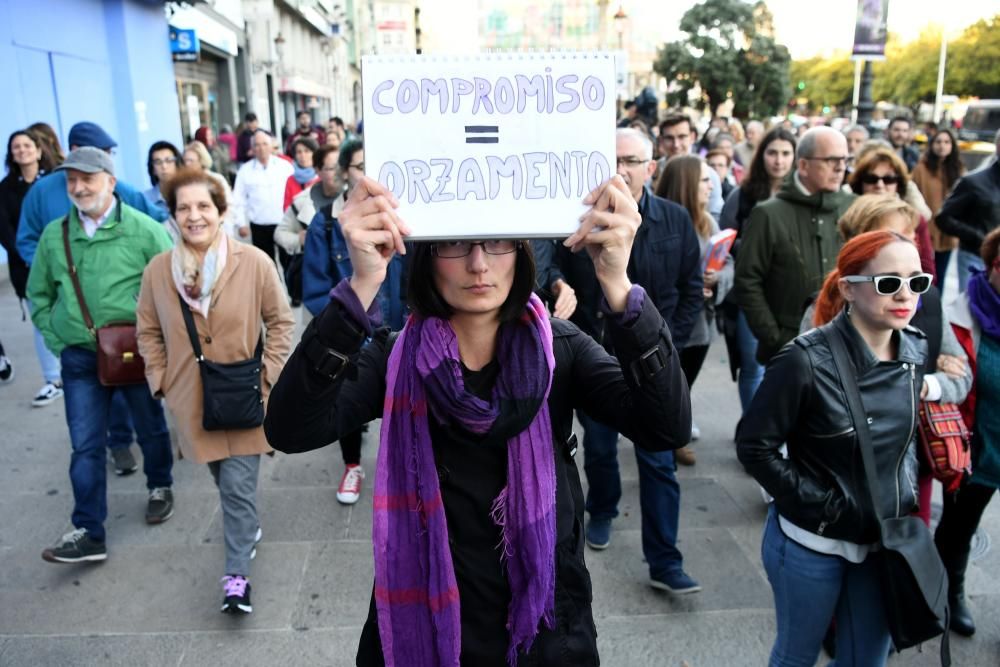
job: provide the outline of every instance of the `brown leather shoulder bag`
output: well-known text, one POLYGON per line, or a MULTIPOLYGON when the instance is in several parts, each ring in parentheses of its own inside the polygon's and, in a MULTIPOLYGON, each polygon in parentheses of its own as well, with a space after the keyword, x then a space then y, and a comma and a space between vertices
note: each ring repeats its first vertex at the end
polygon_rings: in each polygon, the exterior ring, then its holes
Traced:
POLYGON ((98 379, 103 386, 116 386, 146 383, 144 363, 138 348, 135 322, 111 322, 99 328, 95 328, 93 319, 84 298, 77 271, 72 255, 69 239, 69 215, 62 222, 62 234, 68 270, 86 327, 97 344, 98 379))

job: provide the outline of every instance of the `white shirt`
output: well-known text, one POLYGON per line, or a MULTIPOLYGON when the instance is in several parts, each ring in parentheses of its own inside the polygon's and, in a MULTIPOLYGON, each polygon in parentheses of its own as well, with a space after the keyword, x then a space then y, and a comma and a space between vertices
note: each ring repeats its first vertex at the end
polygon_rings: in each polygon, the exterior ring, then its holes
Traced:
POLYGON ((289 177, 293 175, 294 169, 289 162, 277 156, 271 155, 265 167, 257 158, 244 163, 238 170, 232 197, 233 208, 232 219, 235 224, 242 226, 252 223, 263 225, 278 225, 282 219, 285 188, 289 177))
POLYGON ((104 213, 97 218, 91 218, 78 209, 77 213, 83 227, 83 229, 88 238, 93 238, 98 228, 103 225, 112 214, 116 206, 114 200, 104 213))

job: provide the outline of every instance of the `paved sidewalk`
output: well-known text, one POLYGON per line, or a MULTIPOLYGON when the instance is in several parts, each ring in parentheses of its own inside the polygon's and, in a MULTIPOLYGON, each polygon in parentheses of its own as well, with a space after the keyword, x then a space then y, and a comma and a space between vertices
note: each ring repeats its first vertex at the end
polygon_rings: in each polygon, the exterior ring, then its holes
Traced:
MULTIPOLYGON (((217 494, 206 467, 179 460, 175 466, 176 514, 162 526, 146 526, 143 517, 146 495, 142 472, 121 479, 109 473, 108 561, 95 565, 52 565, 41 560, 40 551, 70 528, 69 445, 62 402, 36 410, 29 401, 41 384, 29 323, 23 322, 3 267, 0 285, 0 338, 16 365, 16 382, 0 388, 0 558, 0 665, 305 665, 352 665, 361 628, 367 614, 372 582, 370 473, 361 503, 350 509, 336 504, 335 491, 343 466, 336 446, 305 455, 266 457, 261 468, 259 502, 264 537, 252 570, 254 614, 240 618, 219 614, 223 557, 221 522, 217 494)), ((621 442, 624 496, 609 550, 586 553, 593 581, 602 664, 610 666, 731 667, 765 665, 774 629, 771 594, 759 560, 760 532, 766 510, 757 488, 737 463, 731 439, 739 409, 720 340, 713 348, 694 390, 694 414, 703 436, 696 446, 698 465, 680 471, 682 490, 681 546, 688 570, 705 588, 701 594, 675 599, 648 587, 640 544, 637 473, 630 443, 621 442)), ((973 641, 953 637, 955 665, 1000 666, 1000 557, 994 548, 970 566, 969 585, 979 630, 973 641)), ((937 643, 892 659, 890 665, 936 665, 937 643)), ((983 523, 986 534, 1000 535, 1000 510, 994 502, 983 523)), ((365 443, 363 463, 371 474, 377 441, 373 427, 365 443)))

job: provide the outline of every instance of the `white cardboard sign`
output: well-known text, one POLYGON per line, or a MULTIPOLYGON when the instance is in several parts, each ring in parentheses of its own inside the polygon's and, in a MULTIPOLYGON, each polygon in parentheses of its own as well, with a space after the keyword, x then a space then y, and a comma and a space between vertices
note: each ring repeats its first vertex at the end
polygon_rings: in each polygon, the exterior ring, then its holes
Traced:
POLYGON ((465 56, 365 56, 362 60, 365 158, 366 173, 391 189, 400 201, 398 213, 412 229, 411 239, 502 238, 562 238, 578 229, 583 197, 615 173, 615 59, 611 53, 502 53, 465 56))

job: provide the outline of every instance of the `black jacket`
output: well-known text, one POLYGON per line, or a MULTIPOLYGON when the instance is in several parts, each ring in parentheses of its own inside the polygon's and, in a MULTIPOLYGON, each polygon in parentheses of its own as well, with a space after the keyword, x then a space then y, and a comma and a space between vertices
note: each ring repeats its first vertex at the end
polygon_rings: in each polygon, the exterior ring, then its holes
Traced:
MULTIPOLYGON (((570 452, 575 449, 572 432, 573 409, 580 409, 617 429, 641 447, 655 451, 683 446, 690 431, 690 406, 687 387, 667 327, 647 298, 641 313, 628 327, 615 323, 608 327, 618 358, 612 357, 572 323, 552 320, 556 365, 549 400, 556 468, 556 629, 540 631, 529 654, 520 658, 519 665, 596 665, 598 661, 591 605, 592 593, 583 550, 583 495, 577 467, 570 452), (642 370, 640 358, 648 355, 646 367, 660 369, 651 375, 642 370)), ((282 452, 301 452, 324 446, 382 414, 388 349, 387 330, 381 330, 362 348, 365 337, 346 317, 339 303, 334 301, 311 323, 271 392, 264 427, 269 443, 282 452), (334 381, 318 372, 302 350, 313 339, 350 357, 349 368, 334 381)), ((490 572, 501 569, 496 541, 491 541, 483 552, 470 554, 469 535, 494 527, 489 512, 493 492, 476 493, 476 486, 488 487, 497 470, 484 471, 482 485, 477 478, 453 479, 460 465, 436 457, 460 592, 496 581, 490 572)), ((359 646, 358 665, 380 665, 382 661, 376 618, 371 613, 359 646)), ((464 664, 504 665, 504 655, 471 656, 463 607, 463 660, 464 664)), ((506 647, 507 631, 502 622, 493 628, 492 645, 506 647)), ((484 646, 484 638, 476 637, 476 646, 484 646)), ((435 452, 442 445, 435 439, 435 452)), ((465 476, 473 474, 467 465, 465 476)))
POLYGON ((964 176, 959 180, 938 213, 935 222, 942 232, 959 237, 961 249, 979 256, 982 243, 987 234, 1000 225, 1000 159, 984 170, 964 176))
MULTIPOLYGON (((878 519, 872 505, 856 435, 832 355, 822 331, 815 328, 796 338, 774 357, 740 427, 737 438, 739 461, 773 498, 779 513, 797 526, 822 536, 864 545, 879 541, 878 519), (787 442, 788 458, 783 458, 778 448, 787 442)), ((907 516, 917 505, 916 419, 927 345, 922 333, 910 327, 896 334, 899 347, 896 361, 879 362, 843 313, 833 320, 830 332, 843 338, 856 371, 862 402, 868 416, 882 498, 881 517, 907 516)))
POLYGON ((27 183, 18 176, 10 172, 0 183, 0 244, 6 251, 8 255, 8 267, 12 285, 19 299, 26 299, 26 285, 29 268, 16 249, 16 238, 22 203, 32 183, 27 183))
MULTIPOLYGON (((669 327, 674 345, 679 349, 684 347, 704 304, 699 242, 688 212, 678 204, 656 196, 646 187, 638 205, 642 220, 634 241, 628 266, 628 276, 632 283, 643 286, 669 327)), ((610 342, 605 335, 603 320, 599 307, 603 296, 592 262, 586 252, 573 253, 559 242, 534 242, 540 285, 547 289, 561 277, 576 291, 578 306, 570 320, 596 340, 606 345, 610 342)))

